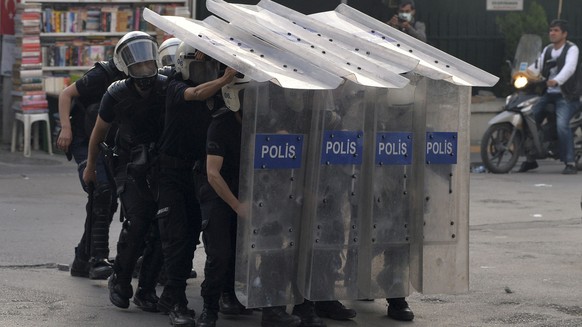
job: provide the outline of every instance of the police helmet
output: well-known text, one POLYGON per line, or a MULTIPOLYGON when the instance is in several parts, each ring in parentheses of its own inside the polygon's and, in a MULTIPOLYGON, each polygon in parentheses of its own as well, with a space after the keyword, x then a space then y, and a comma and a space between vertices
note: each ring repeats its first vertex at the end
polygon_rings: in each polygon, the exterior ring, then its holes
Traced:
POLYGON ((240 110, 243 103, 244 95, 244 90, 248 85, 251 79, 241 74, 237 74, 233 81, 222 88, 222 96, 225 103, 226 107, 230 109, 231 111, 236 112, 240 110))
POLYGON ((181 42, 176 51, 175 60, 176 60, 175 65, 176 72, 182 74, 182 80, 191 80, 195 84, 201 84, 218 78, 219 67, 219 63, 215 60, 205 55, 185 42, 181 42))
POLYGON ((141 88, 146 89, 152 86, 155 80, 158 70, 157 64, 158 58, 158 47, 154 38, 145 32, 137 31, 133 31, 124 35, 118 42, 114 50, 114 63, 118 69, 135 80, 136 84, 141 88))
POLYGON ((175 38, 170 38, 166 40, 160 45, 158 53, 159 65, 160 67, 169 66, 175 66, 175 56, 178 48, 181 43, 181 39, 175 38))

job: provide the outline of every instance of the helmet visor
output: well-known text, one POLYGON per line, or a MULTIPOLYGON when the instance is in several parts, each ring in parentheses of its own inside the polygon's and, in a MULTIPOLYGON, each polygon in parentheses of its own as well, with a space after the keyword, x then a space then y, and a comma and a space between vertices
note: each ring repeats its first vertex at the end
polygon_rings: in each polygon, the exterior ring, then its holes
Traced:
POLYGON ((161 57, 160 59, 162 66, 173 66, 175 63, 175 55, 168 54, 164 53, 160 53, 161 57))
POLYGON ((139 62, 134 64, 128 67, 129 75, 134 78, 145 78, 155 76, 157 72, 157 66, 155 60, 149 60, 151 61, 139 62))
POLYGON ((157 59, 157 45, 149 39, 138 39, 124 46, 119 52, 121 58, 127 67, 129 67, 136 63, 153 60, 156 61, 157 59))

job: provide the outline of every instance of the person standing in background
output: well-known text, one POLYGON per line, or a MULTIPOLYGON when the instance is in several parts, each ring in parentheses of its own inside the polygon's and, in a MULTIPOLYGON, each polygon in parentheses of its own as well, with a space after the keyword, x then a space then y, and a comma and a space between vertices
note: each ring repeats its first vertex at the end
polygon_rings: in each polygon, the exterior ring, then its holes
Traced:
POLYGON ((392 17, 387 23, 389 25, 421 41, 425 42, 427 41, 426 34, 426 25, 422 22, 415 20, 416 9, 415 4, 413 0, 402 0, 400 3, 397 14, 392 17))

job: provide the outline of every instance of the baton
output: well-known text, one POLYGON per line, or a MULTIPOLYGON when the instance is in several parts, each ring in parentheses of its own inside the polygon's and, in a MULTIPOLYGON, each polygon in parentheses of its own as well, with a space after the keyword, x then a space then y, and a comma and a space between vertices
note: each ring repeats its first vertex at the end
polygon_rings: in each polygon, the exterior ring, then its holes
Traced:
POLYGON ((93 217, 93 206, 94 192, 95 186, 93 182, 90 182, 87 186, 88 195, 87 212, 87 220, 85 228, 86 240, 86 254, 91 256, 92 231, 93 217))

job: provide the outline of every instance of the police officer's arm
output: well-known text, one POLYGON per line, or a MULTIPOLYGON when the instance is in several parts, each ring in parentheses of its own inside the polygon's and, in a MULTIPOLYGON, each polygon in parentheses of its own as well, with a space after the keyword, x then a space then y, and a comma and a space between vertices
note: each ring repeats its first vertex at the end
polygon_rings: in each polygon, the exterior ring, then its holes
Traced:
POLYGON ((207 155, 207 171, 208 181, 217 194, 221 197, 221 199, 227 203, 239 216, 244 217, 244 213, 243 206, 236 196, 233 194, 228 185, 220 173, 223 163, 224 158, 222 156, 212 155, 207 155))
POLYGON ((99 144, 104 141, 108 130, 111 124, 106 122, 99 116, 98 116, 90 138, 89 142, 87 162, 86 167, 83 173, 83 180, 87 185, 92 182, 94 183, 96 180, 96 164, 97 158, 99 154, 99 144))
POLYGON ((194 100, 198 101, 205 100, 220 90, 224 86, 228 84, 232 81, 235 76, 237 72, 233 68, 227 67, 223 75, 217 79, 204 83, 194 87, 190 87, 185 90, 184 95, 184 100, 188 101, 192 101, 194 100))
POLYGON ((65 88, 59 95, 58 102, 58 107, 61 129, 57 142, 57 147, 62 150, 66 152, 68 151, 68 148, 72 141, 72 130, 70 120, 71 106, 73 98, 80 96, 80 94, 76 86, 76 83, 73 83, 65 88))

